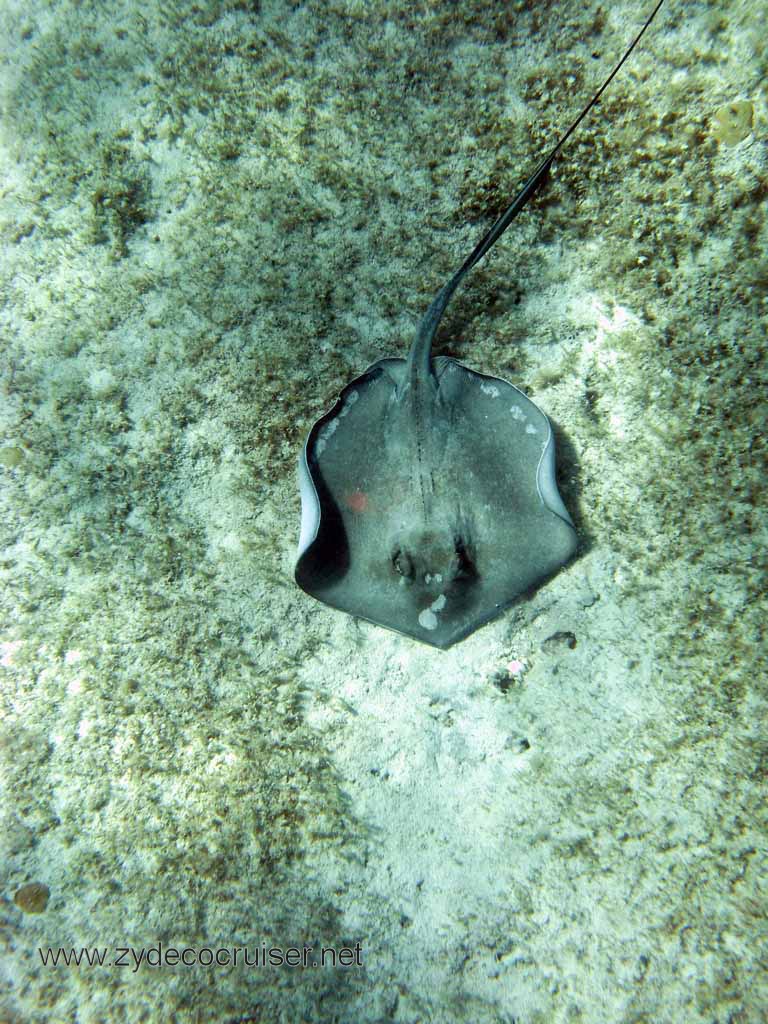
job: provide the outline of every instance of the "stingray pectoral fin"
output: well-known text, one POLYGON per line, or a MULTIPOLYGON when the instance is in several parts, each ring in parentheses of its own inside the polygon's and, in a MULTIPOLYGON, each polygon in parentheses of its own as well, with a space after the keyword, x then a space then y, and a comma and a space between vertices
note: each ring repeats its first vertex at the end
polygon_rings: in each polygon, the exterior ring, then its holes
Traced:
POLYGON ((313 425, 299 459, 299 481, 302 507, 300 536, 295 573, 296 582, 306 592, 319 600, 332 604, 327 595, 330 588, 353 572, 352 580, 366 554, 360 528, 375 512, 378 502, 373 499, 374 483, 380 479, 378 464, 383 449, 388 410, 402 374, 403 359, 384 359, 374 364, 345 388, 332 408, 313 425))
POLYGON ((455 486, 474 534, 478 572, 485 589, 485 599, 504 606, 551 575, 571 558, 578 546, 572 520, 558 491, 555 474, 555 443, 549 419, 523 392, 505 380, 474 372, 455 362, 446 364, 440 377, 441 401, 451 420, 452 451, 450 460, 455 472, 455 486))
POLYGON ((300 453, 298 471, 301 511, 300 537, 298 547, 297 558, 301 558, 304 553, 316 539, 320 522, 320 504, 316 488, 309 470, 306 444, 300 453))
POLYGON ((557 487, 555 459, 555 439, 550 425, 549 439, 542 454, 537 475, 537 483, 539 494, 544 505, 551 511, 562 519, 572 528, 574 527, 573 521, 564 503, 557 487))

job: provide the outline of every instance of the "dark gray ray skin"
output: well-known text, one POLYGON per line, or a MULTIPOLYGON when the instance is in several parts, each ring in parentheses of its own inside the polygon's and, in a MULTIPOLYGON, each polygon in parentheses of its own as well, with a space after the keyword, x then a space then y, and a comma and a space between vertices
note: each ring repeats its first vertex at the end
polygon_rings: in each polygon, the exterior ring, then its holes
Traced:
POLYGON ((343 390, 335 406, 313 426, 299 460, 302 506, 302 524, 295 578, 302 590, 331 606, 443 649, 464 638, 561 568, 577 550, 577 533, 556 487, 553 432, 545 414, 511 383, 470 370, 452 359, 431 356, 433 341, 443 313, 463 277, 485 255, 541 186, 558 152, 598 100, 639 41, 664 1, 660 0, 636 37, 603 85, 527 181, 522 190, 435 298, 422 322, 407 359, 391 358, 378 361, 343 390))

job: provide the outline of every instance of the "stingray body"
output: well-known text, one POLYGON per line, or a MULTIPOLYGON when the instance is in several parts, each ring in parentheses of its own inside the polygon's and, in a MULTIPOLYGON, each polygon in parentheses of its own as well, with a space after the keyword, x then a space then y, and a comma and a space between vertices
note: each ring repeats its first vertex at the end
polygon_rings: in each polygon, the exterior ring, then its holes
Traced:
POLYGON ((608 79, 528 180, 519 194, 437 295, 422 322, 407 358, 386 358, 375 363, 344 389, 335 405, 311 430, 298 464, 303 513, 295 580, 307 593, 333 607, 444 649, 465 637, 563 566, 577 550, 576 530, 556 487, 553 431, 545 414, 510 382, 473 371, 454 360, 431 355, 436 330, 451 297, 467 272, 485 255, 542 184, 558 151, 595 103, 634 48, 664 1, 660 1, 608 79))
POLYGON ((451 359, 438 360, 430 377, 408 384, 408 360, 382 359, 343 391, 335 408, 313 427, 302 460, 303 529, 296 581, 327 604, 442 648, 464 637, 562 565, 576 550, 576 533, 554 483, 554 442, 548 418, 519 390, 501 379, 477 374, 451 359))

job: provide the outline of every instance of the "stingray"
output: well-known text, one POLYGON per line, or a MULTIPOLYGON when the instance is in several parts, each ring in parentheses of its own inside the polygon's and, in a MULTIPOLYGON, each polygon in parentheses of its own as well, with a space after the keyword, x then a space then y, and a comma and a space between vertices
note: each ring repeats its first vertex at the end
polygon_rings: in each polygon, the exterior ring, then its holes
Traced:
POLYGON ((559 151, 603 93, 648 28, 664 0, 660 1, 602 86, 526 182, 517 196, 435 297, 421 323, 407 358, 382 358, 344 388, 332 409, 313 425, 298 462, 302 511, 296 582, 308 594, 334 608, 443 649, 464 638, 557 572, 578 549, 576 529, 556 486, 554 433, 546 415, 512 383, 470 369, 451 358, 432 356, 434 337, 447 305, 463 278, 486 254, 541 187, 559 151))

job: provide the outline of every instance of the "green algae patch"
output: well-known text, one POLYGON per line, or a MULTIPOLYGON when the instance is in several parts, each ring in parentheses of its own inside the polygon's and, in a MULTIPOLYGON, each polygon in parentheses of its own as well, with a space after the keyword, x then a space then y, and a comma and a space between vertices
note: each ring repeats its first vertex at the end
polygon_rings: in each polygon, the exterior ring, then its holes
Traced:
POLYGON ((23 886, 15 892, 13 899, 15 904, 25 913, 30 914, 42 913, 46 908, 48 903, 50 892, 48 888, 45 884, 38 882, 34 882, 23 886))
POLYGON ((715 112, 712 129, 712 133, 717 141, 729 145, 733 145, 747 138, 752 131, 754 114, 752 102, 747 101, 737 101, 723 105, 715 112))
POLYGON ((22 463, 24 456, 21 448, 10 446, 0 447, 0 466, 10 469, 16 468, 22 463))

